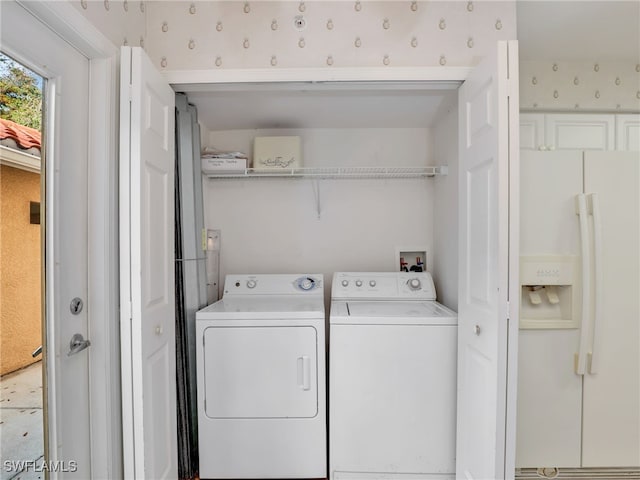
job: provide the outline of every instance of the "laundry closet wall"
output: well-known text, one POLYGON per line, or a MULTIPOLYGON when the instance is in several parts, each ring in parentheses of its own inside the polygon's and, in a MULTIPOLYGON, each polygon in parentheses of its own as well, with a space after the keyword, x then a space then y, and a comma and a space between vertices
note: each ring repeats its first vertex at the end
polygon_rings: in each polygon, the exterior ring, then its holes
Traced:
MULTIPOLYGON (((472 67, 494 48, 498 40, 516 39, 516 2, 430 1, 209 1, 103 1, 73 1, 74 5, 116 44, 143 45, 156 67, 165 72, 240 69, 398 67, 472 67), (295 26, 302 16, 304 27, 295 26)), ((238 182, 205 180, 206 227, 222 229, 221 277, 224 273, 318 271, 395 269, 395 247, 428 247, 430 267, 434 267, 434 209, 438 208, 434 193, 436 184, 444 179, 334 181, 320 181, 320 219, 312 181, 251 181, 238 182)), ((345 163, 372 166, 441 165, 449 160, 434 157, 431 127, 364 129, 318 129, 283 131, 271 130, 268 134, 296 133, 302 137, 305 166, 339 166, 345 163)), ((203 126, 203 144, 223 148, 235 148, 236 140, 247 150, 258 131, 210 132, 203 126)), ((457 255, 456 224, 449 222, 452 232, 437 232, 442 254, 455 259, 457 255)), ((455 290, 448 295, 454 308, 455 290)))
MULTIPOLYGON (((299 179, 205 180, 205 225, 222 231, 221 276, 230 273, 323 273, 329 283, 334 271, 388 271, 397 268, 394 259, 396 247, 426 247, 433 255, 433 239, 434 179, 347 179, 325 180, 299 179)), ((298 135, 302 138, 302 158, 306 166, 334 165, 347 166, 425 165, 427 159, 432 159, 430 132, 427 128, 370 128, 354 129, 309 128, 285 130, 251 130, 211 132, 209 145, 251 152, 252 137, 277 134, 298 135)))
MULTIPOLYGON (((164 71, 195 70, 370 67, 419 66, 474 66, 500 39, 515 38, 515 9, 513 4, 500 2, 338 2, 172 2, 150 3, 147 10, 147 49, 154 63, 164 71), (295 27, 296 18, 303 18, 304 28, 295 27)), ((255 180, 242 182, 205 180, 206 226, 222 230, 221 276, 227 273, 308 271, 324 273, 329 280, 332 272, 342 270, 394 270, 396 247, 427 247, 429 267, 433 267, 433 221, 435 179, 406 180, 328 180, 319 182, 319 203, 312 181, 255 180)), ((304 166, 400 166, 440 164, 434 156, 430 128, 376 128, 217 131, 203 136, 203 143, 223 149, 239 149, 250 153, 254 135, 301 135, 304 166)))

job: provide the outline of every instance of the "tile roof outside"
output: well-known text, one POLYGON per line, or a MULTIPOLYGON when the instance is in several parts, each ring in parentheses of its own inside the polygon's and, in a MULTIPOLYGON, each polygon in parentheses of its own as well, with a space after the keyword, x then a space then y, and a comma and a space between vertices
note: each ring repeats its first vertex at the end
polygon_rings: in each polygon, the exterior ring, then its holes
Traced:
POLYGON ((18 124, 12 121, 4 119, 0 119, 0 141, 7 139, 13 140, 19 148, 27 150, 35 148, 39 150, 41 149, 41 134, 38 130, 18 124))

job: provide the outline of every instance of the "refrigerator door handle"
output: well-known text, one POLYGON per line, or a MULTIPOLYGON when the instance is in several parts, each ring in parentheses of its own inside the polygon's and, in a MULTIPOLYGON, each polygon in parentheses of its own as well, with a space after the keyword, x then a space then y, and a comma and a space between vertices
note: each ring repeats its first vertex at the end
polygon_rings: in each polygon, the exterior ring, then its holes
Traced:
POLYGON ((603 311, 603 292, 602 233, 602 220, 600 212, 598 195, 593 192, 590 196, 594 228, 594 293, 594 317, 592 341, 592 346, 590 354, 589 374, 593 374, 597 373, 599 366, 599 361, 602 345, 602 331, 604 318, 603 311))
POLYGON ((588 335, 588 329, 590 313, 590 297, 589 292, 591 291, 590 276, 591 259, 590 254, 587 201, 585 194, 578 194, 576 198, 577 202, 577 213, 579 217, 581 242, 582 270, 582 307, 580 327, 580 331, 579 350, 575 358, 575 373, 579 375, 584 375, 586 371, 586 366, 588 335))

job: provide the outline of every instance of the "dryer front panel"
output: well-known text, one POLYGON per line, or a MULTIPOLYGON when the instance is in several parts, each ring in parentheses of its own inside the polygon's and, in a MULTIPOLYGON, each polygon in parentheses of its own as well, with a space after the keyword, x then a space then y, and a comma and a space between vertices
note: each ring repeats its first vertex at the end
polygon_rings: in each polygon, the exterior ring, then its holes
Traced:
POLYGON ((312 418, 318 414, 317 330, 311 326, 289 326, 267 327, 250 326, 238 327, 221 326, 206 328, 203 336, 205 393, 205 413, 210 418, 312 418))

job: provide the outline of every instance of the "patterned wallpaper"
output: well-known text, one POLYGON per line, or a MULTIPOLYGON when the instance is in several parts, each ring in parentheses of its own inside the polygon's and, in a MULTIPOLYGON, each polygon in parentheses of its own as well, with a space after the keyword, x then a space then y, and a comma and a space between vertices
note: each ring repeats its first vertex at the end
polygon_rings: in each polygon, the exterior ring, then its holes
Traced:
POLYGON ((637 62, 629 61, 562 62, 520 61, 520 101, 521 109, 529 110, 552 111, 562 110, 583 111, 640 112, 640 58, 637 62))
POLYGON ((166 70, 198 70, 230 68, 328 67, 437 66, 473 66, 501 39, 513 39, 516 35, 515 3, 511 2, 463 1, 283 1, 147 2, 147 51, 155 64, 166 70))
POLYGON ((70 0, 73 6, 77 9, 115 45, 144 46, 146 34, 146 11, 148 2, 131 0, 70 0))
MULTIPOLYGON (((516 11, 514 1, 383 1, 361 0, 329 1, 314 0, 300 1, 204 1, 70 0, 72 4, 106 35, 115 45, 142 45, 158 67, 163 70, 197 70, 236 68, 399 66, 474 66, 498 40, 516 38, 516 11)), ((592 62, 549 61, 520 61, 520 101, 522 109, 533 111, 601 111, 640 112, 640 60, 626 62, 597 59, 592 62)))

